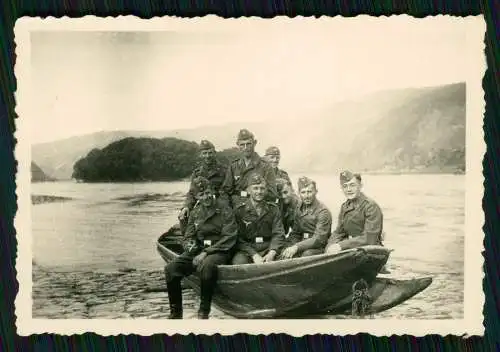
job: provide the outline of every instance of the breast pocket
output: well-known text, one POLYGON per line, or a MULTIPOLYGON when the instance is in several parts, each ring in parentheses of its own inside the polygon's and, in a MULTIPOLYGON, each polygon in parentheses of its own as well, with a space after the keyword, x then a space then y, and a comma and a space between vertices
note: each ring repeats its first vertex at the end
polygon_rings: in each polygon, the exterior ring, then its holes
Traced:
POLYGON ((316 221, 316 216, 312 214, 308 214, 304 216, 303 215, 302 222, 305 228, 304 230, 307 229, 315 228, 316 221))

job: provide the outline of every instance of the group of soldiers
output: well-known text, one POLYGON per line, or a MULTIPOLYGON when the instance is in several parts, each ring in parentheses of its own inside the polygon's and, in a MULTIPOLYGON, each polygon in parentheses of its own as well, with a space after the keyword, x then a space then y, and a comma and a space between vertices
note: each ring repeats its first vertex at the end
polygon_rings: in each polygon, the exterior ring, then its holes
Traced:
POLYGON ((379 206, 361 192, 362 184, 361 175, 346 171, 341 172, 339 179, 346 200, 341 206, 336 227, 332 232, 332 216, 330 210, 317 198, 318 188, 315 181, 307 177, 299 177, 297 195, 287 173, 279 168, 280 152, 276 146, 268 148, 263 159, 254 151, 257 141, 251 132, 243 128, 238 134, 236 143, 242 155, 228 165, 223 165, 217 160, 215 146, 204 139, 200 144, 201 165, 194 170, 185 202, 179 214, 180 226, 184 236, 184 252, 164 268, 170 305, 170 319, 183 319, 181 279, 197 271, 201 280, 201 299, 198 315, 199 319, 208 319, 213 293, 217 279, 217 265, 259 263, 325 253, 333 254, 346 249, 367 245, 382 245, 383 215, 379 206))

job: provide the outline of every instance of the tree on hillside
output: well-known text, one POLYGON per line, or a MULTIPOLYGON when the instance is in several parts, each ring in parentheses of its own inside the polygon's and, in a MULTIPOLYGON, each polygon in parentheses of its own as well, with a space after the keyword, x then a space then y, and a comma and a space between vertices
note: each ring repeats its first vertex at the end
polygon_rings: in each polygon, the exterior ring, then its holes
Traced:
POLYGON ((110 144, 101 150, 97 149, 92 150, 87 156, 77 161, 74 166, 73 178, 88 182, 105 182, 164 181, 177 180, 189 176, 196 162, 199 147, 196 143, 174 138, 157 139, 153 138, 137 138, 129 137, 110 144))
POLYGON ((231 147, 233 148, 228 148, 218 152, 217 154, 217 158, 218 158, 220 162, 227 165, 240 156, 241 153, 237 147, 231 147))

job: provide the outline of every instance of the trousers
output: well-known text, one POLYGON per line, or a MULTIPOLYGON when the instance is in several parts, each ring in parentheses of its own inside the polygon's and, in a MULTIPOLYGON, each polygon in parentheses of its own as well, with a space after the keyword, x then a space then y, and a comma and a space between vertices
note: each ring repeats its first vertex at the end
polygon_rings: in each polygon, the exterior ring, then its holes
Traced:
MULTIPOLYGON (((181 282, 182 278, 190 275, 198 269, 192 265, 193 258, 200 252, 184 252, 173 261, 165 266, 165 276, 171 309, 180 312, 182 308, 181 282)), ((206 256, 199 266, 198 270, 201 283, 201 294, 200 311, 207 314, 210 312, 211 302, 217 279, 217 266, 222 265, 227 263, 229 259, 229 254, 223 253, 214 253, 206 256)))

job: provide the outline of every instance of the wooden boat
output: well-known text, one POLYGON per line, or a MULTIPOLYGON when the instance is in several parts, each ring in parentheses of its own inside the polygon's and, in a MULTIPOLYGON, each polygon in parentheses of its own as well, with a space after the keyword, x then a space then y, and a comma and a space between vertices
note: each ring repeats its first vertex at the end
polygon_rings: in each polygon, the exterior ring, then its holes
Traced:
MULTIPOLYGON (((429 278, 403 281, 377 278, 378 274, 389 258, 390 250, 380 246, 367 246, 330 255, 325 254, 261 264, 229 265, 219 266, 219 278, 213 302, 216 307, 225 313, 238 318, 266 318, 285 317, 300 318, 324 314, 342 314, 351 311, 353 284, 362 279, 366 281, 372 301, 368 313, 376 313, 390 308, 403 302, 428 287, 433 280, 429 278)), ((167 263, 171 261, 182 252, 182 237, 176 225, 159 238, 157 244, 158 252, 167 263)), ((185 279, 186 284, 199 294, 200 284, 198 277, 194 274, 185 279)))

